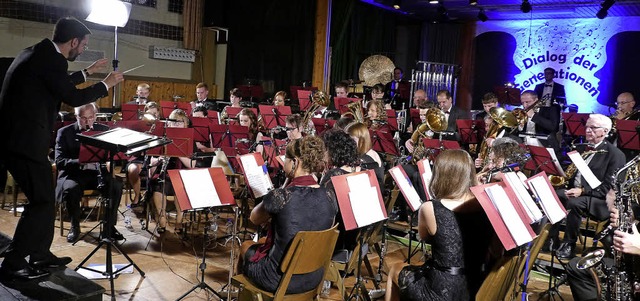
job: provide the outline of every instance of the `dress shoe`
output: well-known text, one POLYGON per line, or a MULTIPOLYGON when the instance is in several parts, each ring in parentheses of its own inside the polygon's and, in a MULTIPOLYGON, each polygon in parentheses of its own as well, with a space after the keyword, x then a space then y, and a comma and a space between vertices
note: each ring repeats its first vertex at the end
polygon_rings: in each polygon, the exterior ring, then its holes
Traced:
POLYGON ((80 230, 79 226, 72 226, 69 231, 68 235, 67 236, 67 242, 73 243, 74 242, 77 240, 80 234, 80 230))
POLYGON ((31 280, 41 278, 50 275, 50 271, 29 267, 31 266, 26 266, 21 269, 15 270, 2 266, 0 269, 0 278, 8 280, 31 280))
POLYGON ((556 256, 561 259, 570 259, 574 257, 575 257, 574 250, 575 252, 575 243, 573 243, 563 242, 558 248, 556 252, 556 256))
POLYGON ((33 258, 35 259, 30 260, 30 264, 33 268, 37 269, 50 268, 56 268, 65 266, 71 262, 72 262, 72 258, 68 257, 58 257, 50 253, 48 256, 43 259, 33 258))
POLYGON ((118 241, 124 240, 124 236, 114 227, 113 229, 112 227, 112 232, 111 237, 113 240, 118 241))

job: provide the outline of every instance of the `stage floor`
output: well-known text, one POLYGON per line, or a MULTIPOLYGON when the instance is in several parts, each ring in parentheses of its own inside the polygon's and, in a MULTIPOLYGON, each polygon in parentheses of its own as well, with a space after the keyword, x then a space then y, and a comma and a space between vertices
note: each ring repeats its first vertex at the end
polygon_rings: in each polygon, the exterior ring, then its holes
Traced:
MULTIPOLYGON (((147 276, 143 278, 134 268, 132 273, 123 273, 114 281, 116 300, 175 300, 197 284, 200 278, 198 267, 201 263, 202 245, 202 228, 197 234, 189 233, 185 241, 173 232, 174 218, 170 217, 167 232, 162 235, 153 235, 141 229, 141 225, 135 218, 132 222, 133 226, 132 231, 124 227, 123 216, 119 216, 119 220, 116 228, 127 238, 119 246, 147 276)), ((227 282, 230 263, 230 242, 225 246, 225 239, 215 240, 211 239, 207 243, 207 268, 205 272, 205 282, 219 292, 227 282)), ((81 240, 74 246, 67 242, 65 237, 70 223, 65 221, 64 236, 60 236, 57 220, 51 252, 59 256, 70 256, 74 260, 68 267, 73 269, 95 249, 98 241, 88 236, 81 240)), ((8 202, 8 206, 0 210, 0 232, 12 236, 18 217, 14 217, 8 202)), ((406 248, 399 243, 389 240, 386 263, 406 259, 406 248)), ((530 281, 528 289, 531 293, 529 300, 539 300, 538 294, 546 288, 547 284, 545 277, 537 274, 530 281)), ((189 295, 185 300, 218 300, 216 296, 199 289, 189 295)), ((95 253, 86 264, 105 264, 106 251, 104 247, 95 253)), ((225 235, 225 224, 229 215, 223 213, 218 220, 218 236, 225 235)), ((110 300, 110 288, 108 280, 93 280, 107 290, 102 300, 110 300)), ((84 233, 97 224, 94 214, 89 220, 81 224, 81 229, 84 233)), ((124 264, 128 261, 115 250, 113 256, 113 264, 124 264)), ((563 285, 560 290, 564 300, 573 300, 568 286, 563 285)), ((320 300, 342 300, 335 286, 328 297, 320 300)), ((370 254, 370 260, 376 270, 379 261, 376 255, 370 254)), ((353 276, 346 280, 347 287, 353 286, 353 276)), ((419 255, 411 261, 415 264, 420 260, 419 255)), ((151 222, 149 226, 150 231, 155 228, 155 223, 151 222)), ((366 286, 373 288, 373 284, 370 279, 366 286)), ((21 193, 18 199, 25 199, 21 193)), ((382 285, 386 282, 386 276, 384 276, 382 285)))

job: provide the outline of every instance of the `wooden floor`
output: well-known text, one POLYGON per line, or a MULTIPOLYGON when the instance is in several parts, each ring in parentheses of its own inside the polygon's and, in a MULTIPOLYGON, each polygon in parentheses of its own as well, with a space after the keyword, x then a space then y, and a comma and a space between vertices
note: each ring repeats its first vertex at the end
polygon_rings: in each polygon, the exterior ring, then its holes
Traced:
MULTIPOLYGON (((134 231, 126 229, 123 222, 123 217, 119 216, 117 228, 127 239, 119 246, 145 274, 144 278, 134 268, 133 273, 121 274, 114 282, 116 300, 176 300, 199 282, 201 276, 198 268, 201 263, 202 247, 202 228, 197 234, 193 233, 185 240, 173 233, 173 220, 171 219, 166 233, 160 236, 151 234, 141 229, 141 225, 137 220, 133 220, 134 231)), ((206 242, 206 259, 205 282, 218 292, 227 284, 229 274, 231 245, 234 245, 237 253, 237 245, 222 239, 217 240, 212 237, 206 242)), ((70 256, 74 261, 68 266, 73 269, 96 248, 97 241, 89 236, 74 245, 66 242, 66 237, 60 236, 56 223, 54 239, 51 249, 53 253, 59 256, 70 256)), ((538 273, 533 273, 528 288, 530 295, 529 300, 541 300, 538 295, 547 288, 547 277, 538 273)), ((9 207, 0 210, 0 231, 12 236, 18 218, 13 215, 9 207)), ((385 263, 406 259, 406 248, 399 243, 390 241, 385 263)), ((197 289, 183 300, 219 300, 217 296, 200 289, 197 289)), ((106 252, 105 248, 101 248, 84 264, 105 264, 106 252)), ((229 214, 222 214, 218 220, 219 228, 216 235, 220 237, 224 235, 226 230, 225 224, 228 220, 229 214)), ((94 280, 107 290, 102 300, 110 300, 111 294, 108 280, 94 280)), ((97 223, 93 217, 81 224, 83 234, 97 223)), ((573 300, 568 287, 564 285, 559 288, 563 298, 569 301, 573 300)), ((128 261, 115 250, 112 257, 114 264, 122 264, 128 261)), ((321 300, 342 300, 335 286, 328 297, 321 300)), ((378 264, 378 257, 370 254, 370 259, 375 269, 378 264)), ((353 286, 353 276, 346 280, 347 286, 353 286)), ((416 264, 421 256, 417 255, 411 262, 416 264)), ((373 288, 372 280, 366 282, 367 287, 373 288)), ((148 226, 152 231, 155 226, 153 222, 148 226)), ((69 222, 65 222, 65 227, 69 226, 69 222)), ((386 280, 384 275, 383 286, 386 280)))

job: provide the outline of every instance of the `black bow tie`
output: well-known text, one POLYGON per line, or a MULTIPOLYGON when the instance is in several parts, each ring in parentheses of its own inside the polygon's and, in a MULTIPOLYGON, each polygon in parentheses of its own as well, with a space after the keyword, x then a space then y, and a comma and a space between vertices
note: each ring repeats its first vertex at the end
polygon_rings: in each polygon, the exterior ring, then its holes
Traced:
POLYGON ((545 84, 545 87, 551 87, 554 85, 550 84, 545 84))
POLYGON ((593 145, 588 145, 585 150, 586 151, 592 151, 596 150, 595 146, 593 145))
POLYGON ((451 113, 447 111, 448 112, 443 112, 448 115, 451 113))

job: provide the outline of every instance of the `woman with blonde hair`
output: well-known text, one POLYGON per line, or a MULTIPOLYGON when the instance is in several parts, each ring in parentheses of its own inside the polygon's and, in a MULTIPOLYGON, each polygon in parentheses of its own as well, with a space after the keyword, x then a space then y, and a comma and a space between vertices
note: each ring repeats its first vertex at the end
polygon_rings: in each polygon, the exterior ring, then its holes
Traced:
POLYGON ((346 127, 346 131, 352 138, 356 142, 358 154, 360 155, 363 164, 368 164, 375 163, 377 166, 374 167, 382 167, 382 161, 379 155, 376 151, 372 149, 372 143, 368 127, 362 123, 353 123, 346 127))
POLYGON ((435 197, 433 201, 423 203, 418 212, 418 233, 421 240, 429 240, 432 247, 432 259, 426 262, 421 266, 411 266, 401 262, 391 265, 385 300, 469 300, 465 262, 465 253, 462 230, 455 212, 464 211, 472 206, 477 206, 477 202, 469 189, 476 184, 475 170, 472 159, 466 151, 460 150, 445 150, 437 158, 435 164, 430 188, 435 197))

